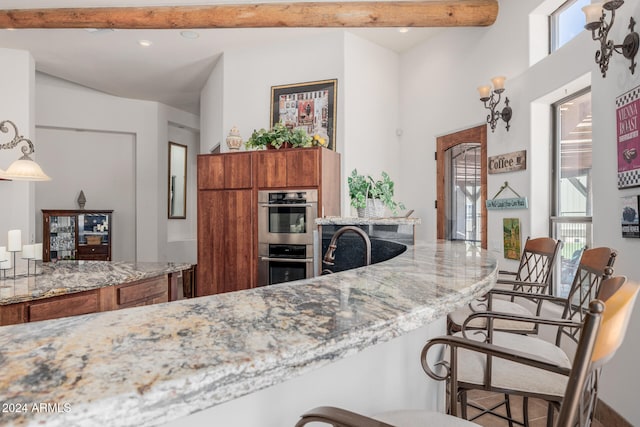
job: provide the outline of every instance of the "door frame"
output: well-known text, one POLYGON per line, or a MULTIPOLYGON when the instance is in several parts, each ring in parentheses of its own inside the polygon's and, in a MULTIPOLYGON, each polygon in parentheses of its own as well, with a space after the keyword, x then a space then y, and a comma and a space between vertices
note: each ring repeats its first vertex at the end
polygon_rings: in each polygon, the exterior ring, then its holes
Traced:
POLYGON ((485 124, 477 127, 470 128, 438 137, 436 141, 436 148, 437 174, 436 178, 437 186, 437 239, 442 240, 445 238, 445 151, 454 146, 464 143, 480 143, 481 151, 481 188, 480 192, 481 214, 481 247, 487 250, 487 211, 485 202, 487 199, 487 126, 485 124))

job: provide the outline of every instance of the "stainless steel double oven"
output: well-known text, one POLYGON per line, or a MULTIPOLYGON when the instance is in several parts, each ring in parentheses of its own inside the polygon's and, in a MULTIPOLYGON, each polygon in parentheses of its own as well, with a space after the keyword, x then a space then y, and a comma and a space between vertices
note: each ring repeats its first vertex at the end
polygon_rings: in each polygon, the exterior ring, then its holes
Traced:
POLYGON ((317 216, 318 204, 317 189, 301 189, 298 190, 258 191, 258 285, 262 286, 313 277, 314 273, 314 238, 315 220, 317 216))

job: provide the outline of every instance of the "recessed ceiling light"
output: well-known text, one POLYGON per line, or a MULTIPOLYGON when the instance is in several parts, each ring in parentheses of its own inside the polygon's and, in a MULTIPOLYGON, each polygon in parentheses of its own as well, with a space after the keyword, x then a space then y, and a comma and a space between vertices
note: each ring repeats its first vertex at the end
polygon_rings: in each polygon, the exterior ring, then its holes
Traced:
POLYGON ((140 46, 147 47, 151 46, 153 43, 151 41, 147 40, 139 40, 138 43, 140 46))
POLYGON ((406 33, 410 31, 410 28, 404 27, 400 28, 399 27, 397 31, 400 33, 406 33))
POLYGON ((199 38, 199 33, 195 32, 196 31, 184 30, 186 31, 181 31, 180 34, 183 37, 187 39, 195 39, 199 38))

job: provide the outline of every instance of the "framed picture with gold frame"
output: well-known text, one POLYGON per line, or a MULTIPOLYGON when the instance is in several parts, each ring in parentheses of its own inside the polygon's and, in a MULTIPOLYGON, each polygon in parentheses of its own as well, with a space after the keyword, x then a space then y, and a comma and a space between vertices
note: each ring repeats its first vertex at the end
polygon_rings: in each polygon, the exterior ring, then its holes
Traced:
POLYGON ((290 129, 303 128, 310 136, 318 135, 327 141, 327 148, 336 151, 336 115, 337 79, 326 80, 277 86, 271 87, 271 128, 280 121, 290 129))

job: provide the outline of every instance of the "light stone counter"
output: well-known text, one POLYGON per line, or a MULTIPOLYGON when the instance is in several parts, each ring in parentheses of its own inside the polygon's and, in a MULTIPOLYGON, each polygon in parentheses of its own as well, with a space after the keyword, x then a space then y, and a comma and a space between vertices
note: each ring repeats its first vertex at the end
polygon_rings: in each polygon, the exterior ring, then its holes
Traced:
POLYGON ((411 246, 397 258, 378 264, 312 279, 237 292, 149 306, 0 328, 0 403, 5 411, 0 413, 0 424, 64 426, 145 426, 162 424, 288 380, 374 345, 408 333, 437 319, 490 289, 496 281, 497 262, 488 252, 458 242, 411 246), (48 413, 35 411, 33 405, 50 404, 48 413))
POLYGON ((391 217, 389 218, 371 218, 349 217, 324 217, 322 218, 317 218, 314 222, 318 225, 413 225, 418 225, 422 223, 420 218, 391 217))
POLYGON ((190 268, 192 264, 160 262, 117 262, 95 261, 59 261, 54 263, 50 262, 38 264, 37 275, 17 275, 15 279, 11 278, 0 279, 0 305, 4 305, 64 295, 127 283, 177 272, 190 268))

